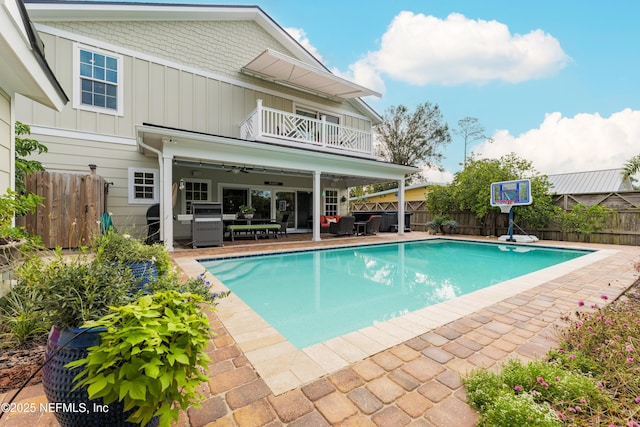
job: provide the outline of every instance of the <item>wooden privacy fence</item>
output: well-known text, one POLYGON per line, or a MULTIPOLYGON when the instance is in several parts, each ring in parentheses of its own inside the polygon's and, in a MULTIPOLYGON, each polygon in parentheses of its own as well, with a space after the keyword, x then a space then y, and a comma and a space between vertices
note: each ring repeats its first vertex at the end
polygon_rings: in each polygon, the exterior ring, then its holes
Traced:
MULTIPOLYGON (((544 229, 529 229, 526 224, 518 224, 529 234, 535 235, 541 239, 552 240, 579 241, 591 243, 634 245, 640 245, 640 191, 631 191, 627 192, 613 192, 554 196, 554 203, 567 211, 574 205, 580 203, 588 206, 601 205, 615 211, 615 215, 610 215, 603 230, 587 235, 580 235, 576 233, 564 233, 556 226, 551 225, 544 229)), ((508 215, 499 213, 489 214, 484 224, 470 211, 450 212, 451 217, 460 225, 454 232, 455 234, 470 235, 497 236, 507 234, 508 228, 508 215)), ((413 213, 411 217, 411 229, 418 231, 427 231, 424 224, 432 219, 434 215, 428 212, 423 201, 411 201, 405 203, 405 211, 413 213)), ((367 211, 397 211, 397 202, 354 202, 351 206, 352 212, 367 211)), ((515 234, 523 233, 516 229, 515 234)))
POLYGON ((44 171, 31 174, 27 179, 27 190, 42 197, 44 201, 37 209, 35 213, 26 216, 25 225, 29 232, 40 236, 45 247, 50 248, 60 247, 65 248, 74 248, 90 245, 95 235, 100 232, 99 222, 104 206, 104 179, 93 172, 85 175, 44 171))

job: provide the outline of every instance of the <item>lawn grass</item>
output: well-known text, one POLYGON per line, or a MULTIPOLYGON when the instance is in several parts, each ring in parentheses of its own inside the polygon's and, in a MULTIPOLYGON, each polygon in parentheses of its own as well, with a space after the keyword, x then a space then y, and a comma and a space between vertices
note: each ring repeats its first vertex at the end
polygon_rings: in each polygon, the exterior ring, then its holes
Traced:
MULTIPOLYGON (((480 426, 505 427, 514 426, 595 426, 640 427, 640 329, 640 300, 624 298, 601 308, 596 305, 588 307, 581 301, 577 301, 576 314, 567 327, 559 331, 561 340, 558 348, 550 351, 543 360, 525 363, 517 359, 509 360, 497 374, 485 369, 476 370, 464 378, 469 403, 481 413, 480 426)), ((607 300, 607 295, 601 295, 602 300, 607 300)))

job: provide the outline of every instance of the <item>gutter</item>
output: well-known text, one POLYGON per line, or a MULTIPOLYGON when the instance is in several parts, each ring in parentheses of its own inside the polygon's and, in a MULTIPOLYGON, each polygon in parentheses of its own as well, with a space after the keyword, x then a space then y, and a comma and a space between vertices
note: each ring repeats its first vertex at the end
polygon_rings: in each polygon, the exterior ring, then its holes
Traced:
MULTIPOLYGON (((138 137, 138 145, 144 149, 152 152, 157 155, 159 170, 159 189, 159 207, 160 207, 159 211, 161 220, 160 223, 160 235, 159 237, 161 241, 164 241, 165 228, 164 213, 164 192, 162 186, 164 181, 163 177, 164 175, 162 153, 161 151, 146 144, 142 141, 142 137, 138 137)), ((167 247, 167 242, 165 242, 165 247, 167 247)))

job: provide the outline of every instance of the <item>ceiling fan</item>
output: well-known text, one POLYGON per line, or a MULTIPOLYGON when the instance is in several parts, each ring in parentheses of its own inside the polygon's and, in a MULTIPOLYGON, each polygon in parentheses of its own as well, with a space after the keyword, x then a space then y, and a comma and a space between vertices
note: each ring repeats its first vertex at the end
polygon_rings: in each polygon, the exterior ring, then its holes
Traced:
POLYGON ((231 172, 235 174, 244 173, 249 173, 249 170, 245 167, 240 168, 236 167, 233 167, 233 168, 227 171, 227 173, 231 172))

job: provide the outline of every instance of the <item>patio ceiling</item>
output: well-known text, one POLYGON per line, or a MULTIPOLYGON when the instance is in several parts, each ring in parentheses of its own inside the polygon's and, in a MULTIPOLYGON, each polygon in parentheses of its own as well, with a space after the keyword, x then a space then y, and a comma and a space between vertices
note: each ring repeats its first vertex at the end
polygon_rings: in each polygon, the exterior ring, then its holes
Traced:
POLYGON ((362 97, 371 95, 381 97, 380 93, 364 87, 339 77, 325 70, 313 66, 268 48, 241 69, 243 73, 251 75, 277 83, 333 98, 341 98, 345 99, 362 97))
MULTIPOLYGON (((257 164, 237 163, 227 162, 223 163, 182 158, 178 157, 174 161, 174 165, 180 167, 187 167, 195 170, 202 169, 208 169, 229 172, 235 175, 242 174, 249 174, 254 176, 260 181, 259 175, 267 175, 271 178, 275 176, 297 176, 312 179, 314 174, 311 171, 266 167, 257 164)), ((322 173, 322 179, 328 186, 346 188, 357 186, 388 182, 392 180, 346 174, 326 173, 322 173)), ((277 181, 270 181, 271 185, 277 185, 277 181)))

